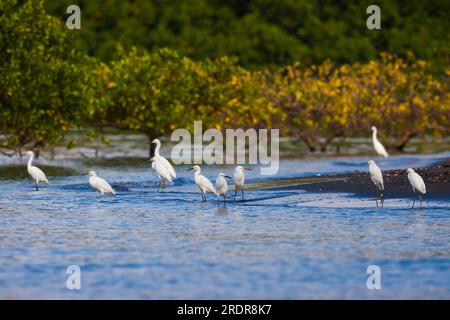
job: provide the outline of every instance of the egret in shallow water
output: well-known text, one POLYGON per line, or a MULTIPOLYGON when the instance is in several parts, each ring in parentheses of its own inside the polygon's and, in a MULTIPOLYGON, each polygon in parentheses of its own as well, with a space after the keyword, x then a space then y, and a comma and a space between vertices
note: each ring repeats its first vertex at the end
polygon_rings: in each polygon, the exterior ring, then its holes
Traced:
MULTIPOLYGON (((407 170, 408 174, 407 176, 410 184, 411 184, 414 194, 416 190, 417 190, 419 194, 420 203, 420 207, 422 207, 422 194, 426 194, 426 187, 424 181, 420 175, 415 172, 412 168, 408 168, 407 170)), ((412 208, 414 208, 416 198, 414 197, 412 208)))
POLYGON ((152 162, 152 167, 157 173, 160 180, 159 182, 158 191, 159 192, 161 188, 165 188, 166 182, 172 182, 172 177, 168 168, 163 163, 160 157, 153 157, 149 160, 152 162))
MULTIPOLYGON (((167 159, 160 155, 160 153, 161 143, 159 139, 155 139, 150 142, 156 144, 155 150, 154 153, 154 157, 160 160, 160 164, 166 168, 170 175, 172 179, 176 178, 176 173, 174 168, 167 159)), ((152 161, 152 168, 156 171, 155 167, 156 163, 152 161)), ((165 182, 162 187, 165 188, 165 182)), ((161 175, 159 178, 160 178, 161 181, 161 175)))
POLYGON ((107 181, 97 176, 97 174, 93 171, 89 171, 88 175, 90 176, 89 181, 90 185, 99 192, 103 195, 106 193, 110 193, 114 195, 117 193, 115 191, 107 181))
MULTIPOLYGON (((368 161, 370 177, 373 183, 376 187, 380 194, 379 198, 381 203, 382 207, 384 203, 384 198, 383 194, 384 186, 382 173, 380 169, 377 165, 372 159, 368 161)), ((376 202, 377 208, 378 206, 378 199, 377 197, 376 202)))
POLYGON ((193 170, 195 171, 194 176, 194 180, 196 184, 199 188, 202 193, 202 202, 206 202, 206 193, 211 193, 217 195, 217 193, 213 185, 210 180, 205 177, 205 176, 201 175, 201 168, 197 165, 196 165, 186 171, 190 171, 193 170))
POLYGON ((240 190, 242 193, 242 200, 244 200, 244 191, 245 177, 244 170, 251 170, 250 168, 246 168, 240 165, 236 167, 234 171, 234 176, 233 178, 235 186, 235 193, 234 200, 236 200, 236 198, 238 190, 240 190))
POLYGON ((27 150, 26 155, 30 156, 27 167, 27 170, 30 175, 35 182, 36 191, 37 191, 39 190, 38 186, 39 182, 44 182, 49 183, 47 178, 45 174, 42 170, 37 167, 32 165, 32 162, 34 158, 34 154, 32 151, 28 151, 27 150))
POLYGON ((378 155, 383 157, 387 157, 389 156, 385 148, 378 139, 377 136, 377 128, 374 126, 371 127, 372 132, 372 136, 373 146, 375 150, 378 155))
POLYGON ((228 176, 221 172, 222 173, 219 173, 216 179, 215 189, 218 197, 218 204, 220 204, 220 196, 223 196, 223 200, 225 206, 226 204, 226 198, 228 190, 228 184, 226 180, 226 178, 230 179, 232 178, 228 176))

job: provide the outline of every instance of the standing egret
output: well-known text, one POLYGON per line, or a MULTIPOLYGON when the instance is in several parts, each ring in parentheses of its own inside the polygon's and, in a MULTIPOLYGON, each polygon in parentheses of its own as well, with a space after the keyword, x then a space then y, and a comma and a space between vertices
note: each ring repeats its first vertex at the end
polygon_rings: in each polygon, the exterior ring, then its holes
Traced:
MULTIPOLYGON (((408 174, 407 176, 410 184, 411 184, 414 194, 416 190, 419 192, 420 206, 421 208, 422 206, 422 194, 426 194, 426 187, 424 181, 420 175, 415 172, 412 168, 408 168, 407 170, 408 174)), ((412 208, 414 208, 416 198, 414 197, 412 208)))
POLYGON ((99 192, 103 195, 105 194, 103 193, 110 193, 114 195, 116 194, 115 190, 113 189, 107 181, 97 176, 97 174, 93 171, 89 171, 88 175, 90 176, 89 181, 90 185, 99 192))
POLYGON ((230 179, 232 178, 228 176, 221 172, 222 173, 219 173, 216 179, 215 189, 217 193, 218 199, 218 204, 220 204, 220 196, 223 196, 223 200, 225 206, 226 204, 226 197, 228 190, 228 184, 226 180, 226 178, 230 179))
POLYGON ((159 182, 158 191, 159 192, 161 188, 165 188, 166 182, 172 182, 172 177, 169 170, 168 169, 163 163, 161 159, 157 157, 153 157, 149 160, 152 162, 152 167, 157 173, 160 180, 159 182))
POLYGON ((196 165, 186 171, 190 171, 193 170, 195 171, 194 176, 194 180, 196 184, 199 188, 202 193, 202 202, 206 202, 206 193, 212 193, 216 195, 217 195, 217 193, 213 185, 210 180, 208 180, 205 176, 201 175, 201 168, 197 165, 196 165))
POLYGON ((42 181, 43 182, 49 183, 47 178, 45 174, 42 170, 37 167, 32 165, 32 162, 34 158, 34 154, 32 151, 28 151, 27 150, 26 155, 30 156, 27 167, 27 170, 30 175, 35 182, 36 191, 40 190, 38 189, 38 183, 42 181))
MULTIPOLYGON (((383 194, 384 186, 382 173, 380 169, 377 165, 372 159, 368 161, 370 177, 373 183, 376 187, 380 193, 380 198, 381 206, 383 206, 384 200, 383 194)), ((378 208, 378 199, 376 199, 376 204, 378 208)))
POLYGON ((246 168, 240 165, 235 168, 234 173, 235 194, 234 200, 236 200, 236 198, 238 190, 241 190, 242 194, 242 199, 244 199, 244 189, 245 179, 244 170, 251 170, 250 168, 246 168))
POLYGON ((389 156, 385 148, 384 147, 380 142, 377 137, 377 128, 374 126, 371 127, 372 132, 372 136, 373 146, 375 150, 378 155, 383 157, 387 157, 389 156))
MULTIPOLYGON (((162 156, 161 156, 159 152, 161 147, 161 143, 159 139, 155 139, 150 142, 156 144, 155 150, 154 153, 154 157, 158 158, 163 166, 165 166, 170 174, 170 175, 172 179, 176 178, 176 174, 175 170, 168 160, 162 156)), ((152 162, 152 168, 155 169, 153 166, 155 165, 155 162, 152 162)))

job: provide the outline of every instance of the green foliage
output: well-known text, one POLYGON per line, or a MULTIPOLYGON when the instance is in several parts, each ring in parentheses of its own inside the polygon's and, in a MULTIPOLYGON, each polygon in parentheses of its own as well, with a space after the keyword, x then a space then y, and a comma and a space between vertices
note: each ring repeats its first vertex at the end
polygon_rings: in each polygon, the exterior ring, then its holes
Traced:
POLYGON ((27 1, 22 5, 13 0, 1 1, 0 8, 0 73, 0 131, 6 136, 3 145, 16 150, 26 146, 37 147, 47 144, 55 144, 61 142, 69 129, 78 125, 83 114, 84 96, 88 79, 86 68, 89 60, 77 53, 72 47, 69 39, 64 31, 65 27, 61 22, 45 13, 43 8, 42 1, 27 1))
MULTIPOLYGON (((376 2, 381 8, 382 30, 366 29, 367 7, 374 3, 368 0, 358 1, 314 0, 309 1, 291 0, 252 0, 248 1, 226 0, 136 0, 131 2, 119 0, 101 1, 78 0, 82 13, 82 29, 76 33, 78 48, 105 61, 117 58, 115 51, 116 43, 120 42, 125 47, 135 46, 149 50, 167 47, 189 57, 197 59, 213 58, 223 56, 237 56, 241 65, 253 67, 284 65, 296 61, 306 64, 321 63, 328 59, 338 63, 365 62, 377 58, 380 50, 403 56, 410 50, 416 57, 430 62, 435 70, 440 70, 449 63, 450 41, 450 2, 438 0, 423 1, 419 0, 400 1, 382 0, 376 2)), ((46 1, 46 6, 50 13, 65 19, 67 15, 65 10, 72 0, 46 1)))

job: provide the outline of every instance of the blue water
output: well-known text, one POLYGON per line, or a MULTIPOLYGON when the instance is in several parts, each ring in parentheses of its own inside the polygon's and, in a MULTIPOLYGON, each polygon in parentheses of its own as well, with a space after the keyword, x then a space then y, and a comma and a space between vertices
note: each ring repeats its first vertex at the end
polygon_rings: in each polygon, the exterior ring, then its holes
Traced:
MULTIPOLYGON (((186 167, 177 167, 179 178, 163 192, 156 193, 156 178, 145 163, 137 167, 120 166, 87 168, 77 161, 56 163, 75 166, 83 172, 93 168, 119 191, 117 196, 99 196, 89 187, 86 176, 49 177, 51 184, 35 192, 31 180, 0 180, 0 298, 64 299, 101 298, 150 299, 307 299, 334 298, 355 299, 450 298, 450 199, 427 201, 422 209, 410 209, 411 199, 387 199, 384 208, 375 208, 373 201, 347 194, 331 193, 307 193, 301 190, 279 191, 259 189, 246 192, 246 201, 218 207, 211 195, 206 203, 200 203, 201 198, 186 167), (66 270, 69 265, 78 265, 81 269, 81 290, 66 289, 66 270), (381 290, 367 290, 368 265, 378 265, 381 269, 381 290)), ((278 177, 260 177, 257 170, 247 172, 251 183, 281 178, 363 170, 367 167, 358 165, 366 158, 283 160, 278 177)), ((383 169, 427 165, 450 154, 446 153, 432 156, 401 156, 378 162, 383 169)), ((232 172, 232 167, 203 166, 205 175, 213 179, 218 171, 232 172)))

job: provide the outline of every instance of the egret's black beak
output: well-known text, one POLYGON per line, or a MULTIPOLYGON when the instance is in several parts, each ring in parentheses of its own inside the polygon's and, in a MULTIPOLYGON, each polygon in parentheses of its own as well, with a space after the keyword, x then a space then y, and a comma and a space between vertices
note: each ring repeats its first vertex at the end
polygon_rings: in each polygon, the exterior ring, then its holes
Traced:
POLYGON ((190 168, 186 171, 190 171, 194 169, 193 168, 190 168))
POLYGON ((226 175, 225 174, 225 178, 232 179, 230 176, 226 175))

